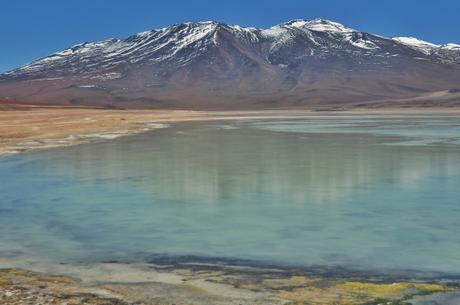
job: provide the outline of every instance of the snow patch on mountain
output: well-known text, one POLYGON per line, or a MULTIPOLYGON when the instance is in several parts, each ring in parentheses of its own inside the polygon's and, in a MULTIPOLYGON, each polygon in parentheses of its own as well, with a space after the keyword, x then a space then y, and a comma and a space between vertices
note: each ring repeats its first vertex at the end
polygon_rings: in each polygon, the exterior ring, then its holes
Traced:
POLYGON ((441 49, 450 50, 460 51, 460 45, 451 43, 447 44, 443 45, 442 44, 441 49))
POLYGON ((378 46, 372 41, 366 38, 362 33, 353 32, 351 33, 347 33, 344 38, 345 42, 346 41, 355 47, 368 50, 379 49, 379 46, 378 46))
POLYGON ((399 43, 407 46, 413 49, 420 51, 425 54, 430 54, 432 50, 433 50, 440 47, 440 45, 438 45, 421 40, 414 37, 394 37, 393 40, 399 43))

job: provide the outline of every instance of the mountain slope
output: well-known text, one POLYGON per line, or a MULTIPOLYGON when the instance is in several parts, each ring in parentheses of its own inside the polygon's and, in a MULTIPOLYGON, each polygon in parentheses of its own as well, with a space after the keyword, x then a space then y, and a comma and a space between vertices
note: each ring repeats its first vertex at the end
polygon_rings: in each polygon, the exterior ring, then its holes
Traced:
POLYGON ((124 39, 112 39, 91 43, 82 43, 0 75, 0 101, 23 103, 48 104, 95 105, 111 107, 192 108, 213 109, 303 107, 331 107, 373 104, 382 105, 410 100, 427 105, 431 102, 454 106, 458 101, 460 82, 460 46, 452 44, 440 46, 409 37, 387 38, 351 29, 338 23, 322 19, 309 20, 294 20, 266 29, 247 28, 215 22, 186 23, 141 33, 124 39))

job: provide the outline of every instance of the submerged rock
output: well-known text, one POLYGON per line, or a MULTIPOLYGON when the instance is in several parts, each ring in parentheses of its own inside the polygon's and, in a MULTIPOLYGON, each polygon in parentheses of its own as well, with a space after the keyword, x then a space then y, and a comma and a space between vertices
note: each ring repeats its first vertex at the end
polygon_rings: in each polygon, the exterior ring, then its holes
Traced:
POLYGON ((413 305, 456 305, 460 304, 460 292, 456 291, 458 292, 436 293, 431 295, 417 296, 411 300, 409 301, 413 305))

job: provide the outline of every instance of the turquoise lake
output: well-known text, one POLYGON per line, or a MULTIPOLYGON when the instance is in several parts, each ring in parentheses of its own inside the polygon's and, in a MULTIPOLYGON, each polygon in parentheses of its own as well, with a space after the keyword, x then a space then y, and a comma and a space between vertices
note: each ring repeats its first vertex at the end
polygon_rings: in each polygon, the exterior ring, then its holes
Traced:
POLYGON ((69 262, 132 261, 146 259, 152 255, 189 255, 245 259, 282 265, 339 267, 382 272, 433 272, 460 276, 460 118, 453 116, 396 116, 386 117, 341 115, 294 118, 192 122, 176 123, 167 128, 109 141, 32 152, 0 159, 0 257, 30 259, 36 261, 69 262))

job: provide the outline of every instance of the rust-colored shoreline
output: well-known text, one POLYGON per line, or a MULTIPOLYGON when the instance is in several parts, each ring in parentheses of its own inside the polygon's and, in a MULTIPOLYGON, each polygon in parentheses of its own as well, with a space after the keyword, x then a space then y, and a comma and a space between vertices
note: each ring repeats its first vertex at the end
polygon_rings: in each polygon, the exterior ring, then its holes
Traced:
POLYGON ((164 127, 166 122, 187 120, 205 116, 205 113, 185 111, 137 110, 112 110, 85 108, 41 107, 31 107, 29 108, 11 108, 7 110, 0 111, 0 155, 10 155, 34 149, 63 146, 90 142, 99 139, 110 139, 164 127))

